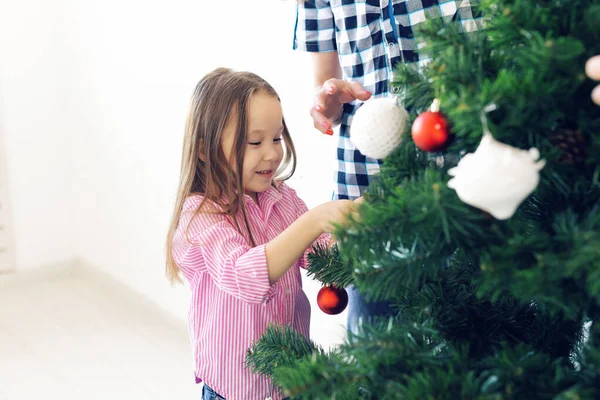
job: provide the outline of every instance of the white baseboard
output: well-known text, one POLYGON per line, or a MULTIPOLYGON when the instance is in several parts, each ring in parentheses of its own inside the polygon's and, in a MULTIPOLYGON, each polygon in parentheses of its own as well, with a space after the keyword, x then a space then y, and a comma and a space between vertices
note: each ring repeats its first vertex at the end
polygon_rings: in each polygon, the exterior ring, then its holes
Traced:
POLYGON ((15 282, 26 281, 30 279, 34 276, 39 277, 50 278, 61 277, 74 272, 78 263, 76 259, 68 259, 66 260, 56 261, 32 267, 24 268, 14 268, 10 270, 0 270, 0 284, 5 283, 11 283, 15 282))
POLYGON ((0 273, 0 292, 3 287, 7 287, 21 284, 25 285, 31 281, 49 281, 82 277, 86 280, 93 281, 95 285, 110 287, 120 301, 128 301, 132 304, 137 304, 151 309, 154 313, 159 314, 179 329, 183 327, 183 331, 187 332, 187 319, 182 319, 167 310, 146 295, 138 292, 124 283, 86 261, 78 258, 66 260, 23 269, 17 269, 11 272, 4 273, 0 273))

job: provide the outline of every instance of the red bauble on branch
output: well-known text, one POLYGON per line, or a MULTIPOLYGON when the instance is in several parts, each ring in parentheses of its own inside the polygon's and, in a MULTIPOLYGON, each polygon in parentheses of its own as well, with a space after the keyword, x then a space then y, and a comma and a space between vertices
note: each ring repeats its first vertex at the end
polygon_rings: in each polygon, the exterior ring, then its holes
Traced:
POLYGON ((448 143, 449 135, 448 124, 446 118, 437 110, 438 106, 435 101, 431 111, 426 111, 418 116, 413 123, 411 132, 414 143, 423 151, 431 152, 444 150, 448 143))
POLYGON ((340 288, 333 286, 324 286, 319 290, 317 297, 317 303, 320 309, 325 313, 332 315, 338 314, 342 312, 346 307, 348 303, 348 296, 346 291, 344 288, 340 288))

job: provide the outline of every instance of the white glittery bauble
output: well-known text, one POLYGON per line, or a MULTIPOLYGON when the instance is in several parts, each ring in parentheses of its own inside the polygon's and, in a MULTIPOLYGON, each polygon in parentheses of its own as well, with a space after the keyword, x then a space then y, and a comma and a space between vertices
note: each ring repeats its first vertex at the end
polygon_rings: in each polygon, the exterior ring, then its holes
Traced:
POLYGON ((528 150, 519 149, 497 141, 489 134, 485 134, 475 152, 466 154, 460 161, 457 166, 449 170, 448 174, 454 177, 448 183, 448 187, 454 189, 461 200, 465 203, 485 211, 500 220, 507 219, 512 216, 522 201, 534 191, 539 182, 539 171, 545 166, 545 160, 539 160, 539 152, 535 147, 528 150))
POLYGON ((377 159, 382 159, 389 155, 402 141, 402 137, 406 130, 407 121, 409 116, 406 110, 402 107, 398 105, 395 97, 385 97, 383 98, 377 98, 366 101, 356 112, 353 118, 350 129, 350 140, 359 151, 365 156, 377 159))

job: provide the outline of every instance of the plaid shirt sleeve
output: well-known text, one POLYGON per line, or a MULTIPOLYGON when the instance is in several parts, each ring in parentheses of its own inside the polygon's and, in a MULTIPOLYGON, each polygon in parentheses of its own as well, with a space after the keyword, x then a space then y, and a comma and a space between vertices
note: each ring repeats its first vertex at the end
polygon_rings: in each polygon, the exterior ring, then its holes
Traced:
POLYGON ((315 0, 308 0, 297 5, 296 21, 294 34, 293 49, 312 52, 328 52, 337 50, 335 34, 335 21, 329 1, 315 0))

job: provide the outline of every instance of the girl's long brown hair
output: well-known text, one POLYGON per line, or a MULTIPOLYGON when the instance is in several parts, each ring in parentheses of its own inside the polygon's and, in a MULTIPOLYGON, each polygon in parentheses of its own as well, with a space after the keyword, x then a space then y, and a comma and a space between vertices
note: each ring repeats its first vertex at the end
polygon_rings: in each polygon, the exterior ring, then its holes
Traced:
MULTIPOLYGON (((179 225, 184 202, 188 196, 195 193, 203 195, 204 199, 194 213, 194 217, 200 213, 206 201, 212 202, 224 211, 213 211, 232 217, 241 233, 236 215, 241 212, 246 230, 249 235, 252 247, 256 245, 247 218, 244 203, 244 190, 242 182, 242 170, 247 138, 247 107, 252 94, 263 93, 279 98, 276 92, 270 84, 255 74, 248 72, 239 72, 224 68, 218 68, 205 76, 197 85, 193 93, 189 108, 185 130, 180 177, 174 211, 168 232, 166 246, 166 274, 171 282, 181 281, 179 268, 172 257, 172 244, 175 233, 179 225), (230 119, 237 116, 237 129, 229 161, 222 150, 223 132, 230 119)), ((292 176, 296 167, 296 152, 286 124, 282 121, 284 127, 282 136, 285 146, 284 158, 274 177, 278 180, 285 180, 292 176)))

